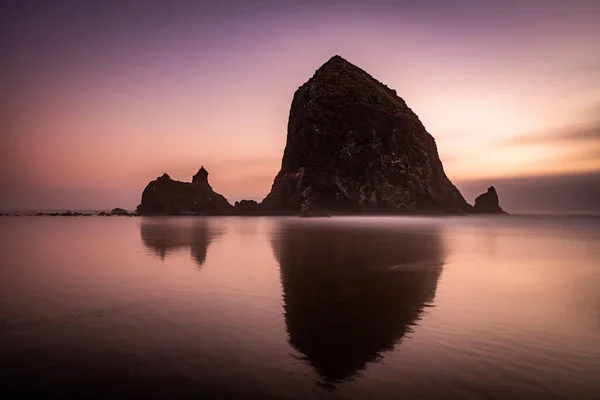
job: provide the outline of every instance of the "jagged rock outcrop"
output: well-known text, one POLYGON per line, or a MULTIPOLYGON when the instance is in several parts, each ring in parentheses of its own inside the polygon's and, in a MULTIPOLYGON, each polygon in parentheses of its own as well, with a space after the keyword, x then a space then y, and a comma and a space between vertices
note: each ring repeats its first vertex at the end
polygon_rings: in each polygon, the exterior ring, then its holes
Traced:
POLYGON ((127 210, 120 208, 113 208, 110 214, 112 215, 125 216, 133 216, 133 214, 130 214, 127 210))
POLYGON ((492 186, 487 189, 487 192, 480 195, 475 199, 475 203, 472 209, 472 212, 478 214, 508 214, 499 206, 499 199, 495 188, 492 186))
POLYGON ((316 71, 313 77, 297 90, 292 102, 288 125, 287 141, 280 171, 274 181, 271 191, 263 201, 261 207, 265 213, 297 213, 315 210, 332 213, 467 213, 472 208, 446 176, 433 138, 426 130, 416 115, 396 93, 359 68, 338 56, 334 56, 316 71))
POLYGON ((220 194, 216 193, 208 183, 208 173, 203 166, 193 178, 192 182, 184 182, 172 180, 168 174, 164 174, 147 185, 142 194, 141 204, 137 208, 137 212, 141 215, 216 215, 229 214, 233 209, 232 205, 220 194))
POLYGON ((261 209, 259 203, 254 200, 243 200, 239 201, 236 201, 234 205, 234 213, 238 215, 256 215, 261 214, 261 209))

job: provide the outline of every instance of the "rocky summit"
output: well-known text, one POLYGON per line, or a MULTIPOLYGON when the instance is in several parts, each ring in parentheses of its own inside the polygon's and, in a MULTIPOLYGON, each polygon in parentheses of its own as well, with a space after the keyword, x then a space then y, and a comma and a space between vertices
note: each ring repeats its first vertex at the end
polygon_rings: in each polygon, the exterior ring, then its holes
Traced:
POLYGON ((496 189, 492 186, 487 189, 487 192, 482 194, 475 199, 475 204, 472 210, 473 213, 482 214, 506 214, 506 212, 501 208, 499 204, 499 200, 496 189))
POLYGON ((427 131, 417 116, 397 93, 362 70, 339 56, 334 56, 317 70, 311 78, 295 92, 290 111, 287 134, 287 141, 280 170, 275 179, 270 192, 260 205, 264 213, 293 213, 320 212, 353 214, 362 213, 437 213, 458 214, 471 212, 471 207, 445 174, 434 139, 427 131))
POLYGON ((203 166, 193 178, 191 183, 172 180, 168 174, 164 174, 147 185, 142 194, 141 204, 137 208, 137 212, 141 215, 219 215, 232 213, 233 208, 226 198, 212 189, 208 182, 208 173, 203 166))

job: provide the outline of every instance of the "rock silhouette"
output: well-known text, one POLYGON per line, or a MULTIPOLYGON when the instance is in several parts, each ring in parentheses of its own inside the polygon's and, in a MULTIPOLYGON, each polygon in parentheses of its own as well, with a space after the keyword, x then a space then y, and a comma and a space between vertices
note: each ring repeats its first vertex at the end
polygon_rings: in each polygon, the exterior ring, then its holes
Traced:
POLYGON ((208 172, 202 167, 193 177, 191 183, 174 181, 166 173, 146 186, 136 213, 140 215, 277 215, 327 216, 338 214, 439 214, 504 213, 499 206, 495 207, 492 193, 482 200, 475 210, 465 200, 460 192, 446 176, 434 139, 427 131, 417 116, 397 93, 361 69, 339 56, 334 56, 317 70, 314 75, 295 92, 291 106, 287 130, 287 139, 280 170, 275 178, 270 192, 261 203, 245 199, 232 206, 224 197, 213 190, 208 181, 208 172))
POLYGON ((192 181, 192 183, 202 184, 212 189, 212 188, 208 182, 208 173, 206 169, 202 166, 197 173, 193 176, 192 181))
POLYGON ((199 267, 203 265, 206 259, 208 247, 213 240, 219 237, 222 233, 211 228, 207 222, 202 219, 190 221, 183 221, 159 219, 142 219, 140 226, 140 235, 145 246, 153 251, 156 256, 163 259, 171 252, 184 249, 189 246, 191 256, 199 267))
POLYGON ((433 300, 444 260, 441 238, 435 231, 423 232, 407 230, 319 225, 314 223, 283 223, 271 239, 275 256, 279 263, 284 299, 284 313, 290 344, 301 353, 316 370, 326 385, 351 379, 371 362, 377 361, 385 351, 390 351, 421 318, 424 307, 433 300))
POLYGON ((261 204, 267 211, 296 213, 315 209, 330 213, 467 213, 471 208, 458 190, 446 176, 433 138, 427 131, 417 116, 395 92, 372 77, 364 71, 338 56, 334 56, 316 71, 313 77, 297 90, 292 101, 288 125, 287 140, 280 171, 275 179, 270 192, 261 204))
POLYGON ((253 215, 261 213, 261 209, 259 204, 254 200, 242 200, 240 201, 236 201, 234 205, 234 213, 240 215, 253 215))
POLYGON ((192 182, 183 182, 172 180, 168 174, 164 174, 147 185, 142 194, 141 204, 137 208, 137 212, 141 215, 216 215, 227 214, 231 212, 233 208, 223 196, 215 192, 208 182, 208 173, 203 166, 193 178, 192 182))
POLYGON ((115 208, 111 210, 110 214, 113 215, 124 216, 128 216, 132 215, 127 210, 120 208, 115 208))
POLYGON ((488 188, 487 192, 480 195, 475 199, 475 204, 472 210, 473 213, 484 214, 506 214, 506 212, 500 207, 499 203, 499 199, 495 188, 492 186, 488 188))

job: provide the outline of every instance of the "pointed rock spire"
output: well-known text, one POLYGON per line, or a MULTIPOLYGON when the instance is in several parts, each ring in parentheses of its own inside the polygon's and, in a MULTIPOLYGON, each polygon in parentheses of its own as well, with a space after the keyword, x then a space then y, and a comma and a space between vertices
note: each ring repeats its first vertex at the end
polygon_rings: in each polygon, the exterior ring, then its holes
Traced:
POLYGON ((210 186, 208 182, 208 173, 206 169, 202 166, 201 167, 198 171, 193 177, 192 179, 192 183, 198 184, 202 184, 207 185, 209 188, 210 186))
POLYGON ((496 189, 492 186, 487 189, 486 193, 482 194, 475 199, 475 203, 473 207, 473 212, 483 214, 506 214, 506 212, 501 208, 499 204, 499 200, 496 189))

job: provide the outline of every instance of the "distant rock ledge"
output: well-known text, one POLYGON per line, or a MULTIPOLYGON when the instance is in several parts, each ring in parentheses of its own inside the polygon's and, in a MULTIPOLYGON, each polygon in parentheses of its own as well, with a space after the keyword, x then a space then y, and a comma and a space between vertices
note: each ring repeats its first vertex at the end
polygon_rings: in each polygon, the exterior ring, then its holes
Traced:
POLYGON ((0 216, 48 216, 55 217, 59 216, 64 217, 78 217, 101 216, 125 216, 129 217, 138 216, 138 213, 132 213, 124 209, 119 208, 115 208, 110 212, 99 211, 89 212, 74 212, 69 210, 62 212, 32 212, 8 213, 0 214, 0 216))

